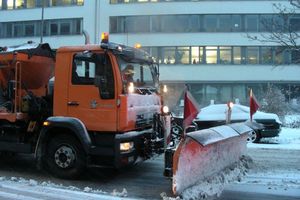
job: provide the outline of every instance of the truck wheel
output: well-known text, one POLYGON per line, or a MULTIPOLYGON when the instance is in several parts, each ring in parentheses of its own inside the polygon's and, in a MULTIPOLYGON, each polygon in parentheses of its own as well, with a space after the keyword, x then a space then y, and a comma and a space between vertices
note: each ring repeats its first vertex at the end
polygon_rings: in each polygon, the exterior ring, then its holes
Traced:
POLYGON ((81 145, 79 141, 75 138, 71 136, 65 135, 60 135, 50 140, 48 144, 46 159, 46 163, 49 171, 54 175, 61 178, 70 179, 75 179, 79 177, 84 170, 86 166, 86 157, 81 145))

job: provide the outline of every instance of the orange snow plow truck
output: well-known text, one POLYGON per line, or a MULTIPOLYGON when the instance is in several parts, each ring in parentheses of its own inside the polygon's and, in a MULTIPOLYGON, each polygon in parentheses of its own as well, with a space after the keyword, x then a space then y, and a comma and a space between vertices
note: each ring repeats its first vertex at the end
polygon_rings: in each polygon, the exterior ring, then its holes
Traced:
POLYGON ((1 47, 0 56, 0 82, 1 86, 0 115, 0 152, 6 152, 27 153, 34 154, 40 166, 44 166, 54 175, 64 178, 75 178, 89 165, 96 165, 120 168, 151 157, 164 152, 164 133, 167 127, 165 125, 169 115, 162 112, 162 100, 158 90, 158 68, 150 56, 141 50, 107 42, 100 45, 88 45, 69 47, 61 47, 55 52, 51 50, 48 44, 29 44, 12 48, 1 47))
POLYGON ((245 134, 253 130, 243 126, 239 125, 211 130, 205 130, 190 132, 184 137, 170 134, 170 114, 163 101, 158 80, 159 72, 159 67, 147 53, 139 49, 113 43, 104 38, 100 45, 87 45, 67 47, 62 47, 54 51, 46 44, 28 44, 9 48, 5 47, 0 47, 0 153, 7 152, 34 154, 39 167, 44 167, 53 174, 62 178, 76 178, 89 166, 99 166, 120 168, 126 166, 131 165, 159 154, 165 153, 165 175, 173 178, 173 191, 177 194, 196 183, 198 179, 210 174, 207 169, 213 165, 212 173, 217 171, 237 160, 244 153, 246 142, 245 134))

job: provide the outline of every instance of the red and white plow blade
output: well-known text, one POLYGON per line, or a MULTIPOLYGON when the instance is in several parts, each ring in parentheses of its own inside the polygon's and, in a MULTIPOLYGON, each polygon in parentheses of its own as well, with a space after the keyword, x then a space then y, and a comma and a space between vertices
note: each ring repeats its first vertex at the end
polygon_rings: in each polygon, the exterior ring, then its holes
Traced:
POLYGON ((242 123, 238 123, 236 124, 231 124, 188 133, 186 137, 181 141, 174 154, 173 159, 173 186, 172 184, 173 193, 177 195, 183 192, 185 189, 194 185, 198 182, 221 171, 228 166, 239 160, 242 155, 246 153, 246 146, 248 133, 254 130, 242 123))

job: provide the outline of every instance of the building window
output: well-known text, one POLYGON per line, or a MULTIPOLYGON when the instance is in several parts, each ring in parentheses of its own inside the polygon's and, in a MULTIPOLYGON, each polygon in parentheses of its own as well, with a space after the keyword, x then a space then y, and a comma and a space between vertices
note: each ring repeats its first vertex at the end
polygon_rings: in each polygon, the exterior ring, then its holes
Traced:
POLYGON ((190 47, 177 47, 176 56, 176 64, 190 64, 190 47))
POLYGON ((191 56, 192 64, 198 64, 203 63, 203 47, 191 47, 191 56))
POLYGON ((127 33, 144 32, 149 32, 150 26, 150 17, 148 16, 140 16, 136 17, 126 17, 125 22, 125 32, 127 33))
MULTIPOLYGON (((36 21, 13 22, 4 22, 0 23, 0 27, 2 27, 2 32, 0 35, 1 38, 20 37, 36 36, 40 36, 41 32, 41 24, 40 19, 36 21)), ((46 20, 44 21, 43 34, 44 36, 59 35, 74 35, 81 34, 82 32, 82 19, 66 19, 60 20, 46 20)))
POLYGON ((242 64, 241 48, 242 47, 233 47, 233 63, 236 64, 242 64))
POLYGON ((207 64, 217 64, 218 56, 217 57, 218 53, 217 52, 218 48, 216 47, 206 47, 206 59, 205 59, 207 64))
POLYGON ((36 7, 35 0, 27 0, 26 3, 26 8, 32 8, 36 7))
POLYGON ((61 23, 60 26, 60 35, 67 35, 71 34, 71 24, 67 22, 63 22, 65 23, 61 23))
POLYGON ((258 15, 247 15, 246 18, 246 31, 251 32, 257 32, 258 30, 258 15))
POLYGON ((175 64, 176 50, 176 48, 174 47, 164 47, 163 49, 162 47, 163 54, 162 58, 163 60, 163 64, 175 64))
POLYGON ((230 47, 219 47, 220 54, 220 58, 219 63, 222 64, 231 64, 232 62, 232 48, 230 47))
POLYGON ((261 64, 272 64, 273 62, 273 56, 272 47, 261 47, 261 64))
POLYGON ((219 15, 219 24, 218 31, 221 32, 230 32, 231 30, 231 16, 229 15, 219 15))
POLYGON ((206 32, 216 32, 217 30, 217 22, 218 20, 217 15, 205 15, 204 18, 204 28, 206 32))
POLYGON ((25 24, 25 36, 34 36, 35 34, 35 25, 33 24, 25 24))
POLYGON ((58 35, 58 24, 56 23, 51 23, 50 26, 50 35, 58 35))
POLYGON ((247 64, 259 64, 259 47, 247 47, 247 64))
POLYGON ((242 30, 242 16, 240 15, 232 15, 231 26, 232 33, 233 32, 241 32, 242 30))

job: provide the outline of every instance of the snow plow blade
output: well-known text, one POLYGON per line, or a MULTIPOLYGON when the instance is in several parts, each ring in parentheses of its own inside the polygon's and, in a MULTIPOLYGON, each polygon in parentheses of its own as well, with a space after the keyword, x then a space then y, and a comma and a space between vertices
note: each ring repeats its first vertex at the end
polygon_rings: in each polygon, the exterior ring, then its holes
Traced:
POLYGON ((241 159, 239 158, 246 153, 247 135, 254 130, 244 123, 228 124, 207 129, 187 133, 186 137, 182 139, 177 147, 173 152, 172 159, 172 175, 173 173, 172 187, 173 193, 177 195, 181 194, 185 189, 194 185, 198 182, 217 173, 241 159))

